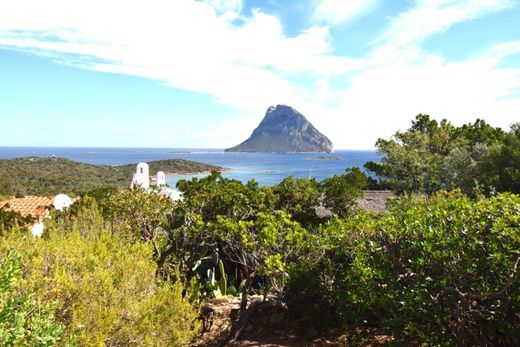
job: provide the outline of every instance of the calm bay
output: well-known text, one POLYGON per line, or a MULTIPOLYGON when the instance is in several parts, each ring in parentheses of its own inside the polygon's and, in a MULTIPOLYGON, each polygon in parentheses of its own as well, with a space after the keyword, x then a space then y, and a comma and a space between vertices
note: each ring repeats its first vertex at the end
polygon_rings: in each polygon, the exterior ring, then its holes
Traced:
MULTIPOLYGON (((0 158, 4 159, 29 156, 48 157, 54 156, 91 164, 102 165, 119 165, 158 160, 179 158, 217 165, 229 169, 223 176, 246 182, 251 179, 255 179, 261 185, 272 185, 277 183, 287 176, 306 178, 312 177, 321 180, 334 175, 343 173, 346 168, 356 166, 362 168, 367 161, 378 161, 379 157, 375 151, 363 150, 338 150, 330 154, 316 153, 249 153, 225 152, 221 149, 153 148, 92 148, 64 147, 0 147, 0 158)), ((188 179, 194 176, 200 177, 204 175, 177 175, 167 177, 167 182, 174 187, 179 179, 188 179)))

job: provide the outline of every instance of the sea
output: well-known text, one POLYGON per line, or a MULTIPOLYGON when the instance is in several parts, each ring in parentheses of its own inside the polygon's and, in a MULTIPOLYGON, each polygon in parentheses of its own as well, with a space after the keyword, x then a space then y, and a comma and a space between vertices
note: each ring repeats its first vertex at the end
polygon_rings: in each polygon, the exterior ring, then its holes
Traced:
MULTIPOLYGON (((246 182, 252 179, 256 180, 260 185, 275 185, 288 176, 303 178, 314 178, 320 181, 331 176, 343 173, 346 168, 357 166, 363 169, 363 165, 369 161, 379 161, 379 157, 375 151, 363 150, 338 150, 328 154, 316 153, 248 153, 226 152, 222 149, 172 148, 89 148, 59 147, 0 147, 0 159, 34 156, 43 157, 50 157, 54 156, 91 164, 112 166, 175 158, 186 159, 199 162, 217 165, 229 169, 222 176, 246 182)), ((205 176, 201 174, 197 175, 176 175, 167 177, 167 183, 174 188, 180 179, 186 179, 205 176)))

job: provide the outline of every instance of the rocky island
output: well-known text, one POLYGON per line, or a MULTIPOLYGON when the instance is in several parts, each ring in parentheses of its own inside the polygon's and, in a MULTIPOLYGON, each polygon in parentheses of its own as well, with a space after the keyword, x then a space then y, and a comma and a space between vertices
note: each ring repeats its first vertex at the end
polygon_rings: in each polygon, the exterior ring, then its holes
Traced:
POLYGON ((330 153, 333 148, 332 142, 324 135, 320 132, 307 120, 305 116, 290 106, 284 105, 278 105, 269 107, 262 121, 247 140, 236 146, 225 150, 227 152, 287 152, 330 153))

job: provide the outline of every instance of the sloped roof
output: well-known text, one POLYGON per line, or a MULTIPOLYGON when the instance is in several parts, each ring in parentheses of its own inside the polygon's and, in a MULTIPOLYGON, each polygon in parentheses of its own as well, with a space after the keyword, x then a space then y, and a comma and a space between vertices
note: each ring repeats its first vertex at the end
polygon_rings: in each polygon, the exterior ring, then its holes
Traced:
POLYGON ((357 199, 356 202, 359 207, 366 211, 373 212, 381 212, 386 210, 387 201, 395 198, 395 195, 391 191, 385 190, 363 190, 364 195, 363 198, 357 199))
POLYGON ((50 208, 54 207, 53 206, 54 196, 26 196, 21 198, 15 198, 8 200, 4 201, 0 201, 0 209, 4 208, 9 211, 19 212, 22 216, 31 216, 38 219, 44 216, 50 208))
MULTIPOLYGON (((361 209, 367 212, 382 212, 386 211, 386 206, 388 201, 397 198, 391 191, 385 190, 363 190, 363 197, 355 200, 356 205, 361 209)), ((333 217, 333 212, 329 209, 322 205, 324 196, 321 197, 320 205, 315 207, 315 211, 318 218, 323 219, 327 219, 333 217)))

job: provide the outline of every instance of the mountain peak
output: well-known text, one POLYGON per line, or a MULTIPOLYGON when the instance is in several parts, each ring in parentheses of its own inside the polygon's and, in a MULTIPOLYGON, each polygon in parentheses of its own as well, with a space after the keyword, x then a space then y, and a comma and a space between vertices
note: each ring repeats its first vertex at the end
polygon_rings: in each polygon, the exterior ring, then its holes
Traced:
POLYGON ((253 132, 250 138, 237 146, 225 150, 233 152, 332 152, 332 143, 326 136, 321 133, 307 120, 305 116, 292 107, 287 105, 280 104, 268 108, 264 117, 260 124, 253 132))
POLYGON ((298 115, 306 119, 305 116, 292 107, 287 105, 281 104, 279 104, 275 106, 271 106, 267 109, 265 117, 267 117, 271 115, 277 116, 289 113, 293 113, 298 115))

